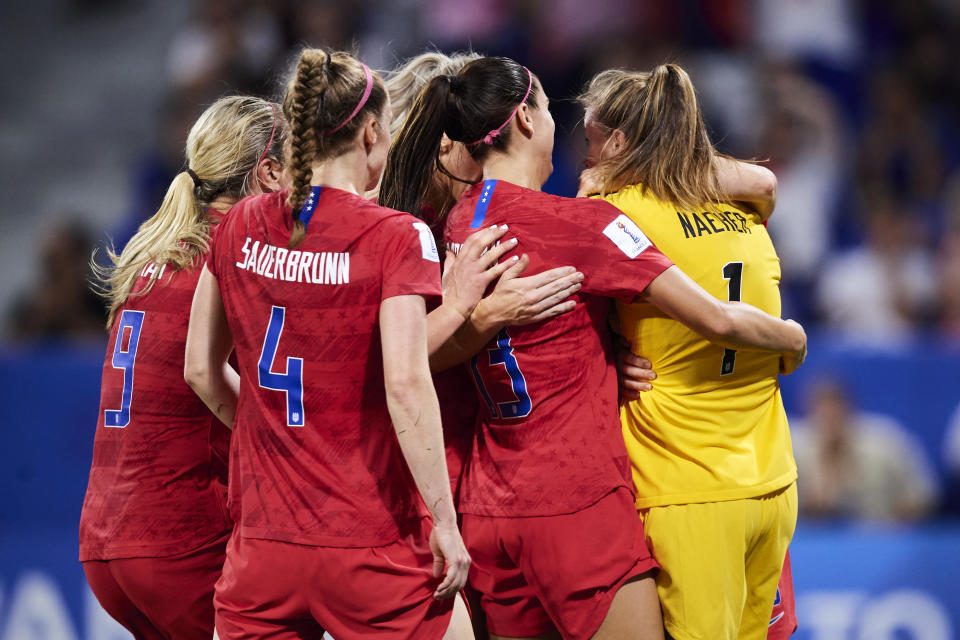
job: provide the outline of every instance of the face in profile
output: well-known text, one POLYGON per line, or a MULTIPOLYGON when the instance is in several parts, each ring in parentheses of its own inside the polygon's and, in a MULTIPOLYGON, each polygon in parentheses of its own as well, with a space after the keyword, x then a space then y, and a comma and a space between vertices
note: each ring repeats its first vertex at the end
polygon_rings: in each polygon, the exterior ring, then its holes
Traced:
POLYGON ((583 163, 585 168, 592 168, 602 161, 613 157, 616 151, 608 142, 610 137, 609 130, 596 122, 592 109, 588 109, 585 114, 584 119, 584 125, 587 148, 587 153, 583 163))
POLYGON ((535 89, 536 100, 539 106, 534 110, 528 107, 526 111, 533 125, 533 134, 531 140, 539 166, 539 175, 541 183, 545 182, 553 172, 552 153, 554 144, 555 124, 549 109, 549 100, 538 82, 535 89))

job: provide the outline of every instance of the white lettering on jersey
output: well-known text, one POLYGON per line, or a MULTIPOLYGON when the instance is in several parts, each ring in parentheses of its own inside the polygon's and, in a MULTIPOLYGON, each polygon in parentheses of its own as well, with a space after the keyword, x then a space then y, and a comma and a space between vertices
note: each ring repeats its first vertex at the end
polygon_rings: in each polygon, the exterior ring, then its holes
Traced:
POLYGON ((151 277, 155 272, 157 275, 157 280, 161 279, 165 270, 166 265, 165 264, 160 267, 158 274, 157 272, 157 265, 153 262, 148 262, 140 272, 140 277, 151 277))
POLYGON ((631 259, 635 258, 652 245, 650 241, 635 223, 625 215, 621 214, 615 220, 605 227, 602 233, 607 237, 626 255, 631 259))
POLYGON ((250 251, 249 247, 251 243, 251 240, 248 236, 241 250, 244 255, 244 258, 242 262, 237 262, 236 266, 240 268, 245 268, 248 260, 250 251))
POLYGON ((413 227, 418 231, 421 248, 422 258, 426 260, 439 263, 439 256, 433 234, 428 225, 422 222, 414 222, 413 227))
POLYGON ((314 252, 288 249, 271 245, 264 245, 261 249, 259 241, 252 241, 248 236, 241 250, 247 255, 244 259, 235 263, 237 267, 251 272, 263 277, 285 281, 318 284, 332 284, 336 285, 349 283, 349 253, 325 252, 314 252))

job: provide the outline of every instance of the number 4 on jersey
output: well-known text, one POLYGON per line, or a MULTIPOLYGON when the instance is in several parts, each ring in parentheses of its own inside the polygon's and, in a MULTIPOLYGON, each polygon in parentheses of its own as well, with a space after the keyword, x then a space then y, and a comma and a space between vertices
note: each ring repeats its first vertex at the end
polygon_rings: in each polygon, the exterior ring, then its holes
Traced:
MULTIPOLYGON (((743 262, 730 262, 725 264, 722 270, 723 279, 728 281, 728 300, 733 301, 741 301, 741 295, 743 262)), ((736 350, 730 349, 725 349, 723 356, 721 368, 721 376, 732 374, 734 370, 736 358, 736 350)))
POLYGON ((286 395, 287 427, 304 427, 303 388, 302 374, 303 370, 303 358, 286 357, 286 371, 277 374, 272 371, 285 319, 285 307, 273 306, 258 364, 258 383, 261 388, 284 392, 286 395))

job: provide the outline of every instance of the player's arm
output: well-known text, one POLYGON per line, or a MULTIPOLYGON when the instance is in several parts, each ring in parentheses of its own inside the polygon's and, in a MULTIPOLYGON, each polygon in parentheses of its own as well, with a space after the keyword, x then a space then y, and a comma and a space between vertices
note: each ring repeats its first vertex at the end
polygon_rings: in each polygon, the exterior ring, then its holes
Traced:
POLYGON ((379 319, 382 345, 384 380, 388 408, 403 455, 424 501, 433 517, 433 527, 430 543, 434 556, 434 576, 440 576, 446 563, 446 575, 434 595, 440 599, 454 596, 466 583, 470 559, 457 528, 456 514, 451 494, 442 433, 439 407, 429 370, 427 354, 427 328, 424 298, 418 295, 399 295, 384 299, 381 305, 379 319))
POLYGON ((507 233, 507 225, 490 227, 472 234, 461 247, 459 254, 447 251, 442 279, 443 303, 427 315, 427 352, 432 355, 460 329, 470 316, 490 284, 510 266, 509 262, 500 263, 499 259, 517 245, 515 237, 492 246, 507 233))
POLYGON ((229 356, 233 349, 233 343, 216 279, 204 264, 193 299, 186 343, 184 379, 211 411, 228 427, 233 428, 239 392, 239 375, 228 363, 229 356))
POLYGON ((643 298, 654 304, 672 318, 684 324, 712 342, 724 347, 734 349, 754 349, 781 353, 783 373, 790 373, 802 364, 806 351, 806 335, 801 326, 792 320, 780 320, 746 303, 721 301, 711 295, 676 266, 671 266, 654 279, 645 290, 643 298))
POLYGON ((744 162, 718 155, 713 158, 714 175, 721 190, 725 192, 732 201, 745 204, 761 216, 762 220, 767 220, 775 208, 777 193, 777 179, 774 173, 765 167, 752 163, 744 162))
POLYGON ((572 266, 559 267, 525 278, 519 277, 529 264, 529 257, 525 254, 506 263, 508 267, 498 280, 493 292, 480 300, 467 321, 430 355, 431 371, 441 371, 465 361, 481 350, 502 327, 536 323, 573 310, 577 301, 567 299, 581 288, 583 275, 572 266))

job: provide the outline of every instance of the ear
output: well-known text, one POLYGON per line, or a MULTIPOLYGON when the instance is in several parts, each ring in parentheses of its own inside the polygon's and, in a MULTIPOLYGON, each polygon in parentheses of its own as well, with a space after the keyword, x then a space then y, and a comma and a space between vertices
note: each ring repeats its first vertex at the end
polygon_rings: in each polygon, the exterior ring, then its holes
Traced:
POLYGON ((365 150, 369 153, 371 149, 375 146, 380 137, 383 133, 380 128, 377 118, 371 117, 366 122, 363 129, 363 139, 365 150))
POLYGON ((626 147, 625 135, 623 131, 619 129, 614 129, 611 133, 608 139, 608 143, 613 154, 614 155, 618 154, 626 147))
POLYGON ((533 136, 534 130, 534 125, 529 105, 525 103, 520 105, 514 118, 518 129, 523 135, 529 138, 533 136))
POLYGON ((264 192, 279 191, 282 187, 281 182, 283 171, 283 165, 272 158, 267 157, 260 161, 255 170, 257 182, 262 188, 264 192))
POLYGON ((453 141, 444 133, 441 138, 439 153, 440 156, 444 156, 450 153, 453 147, 453 141))

